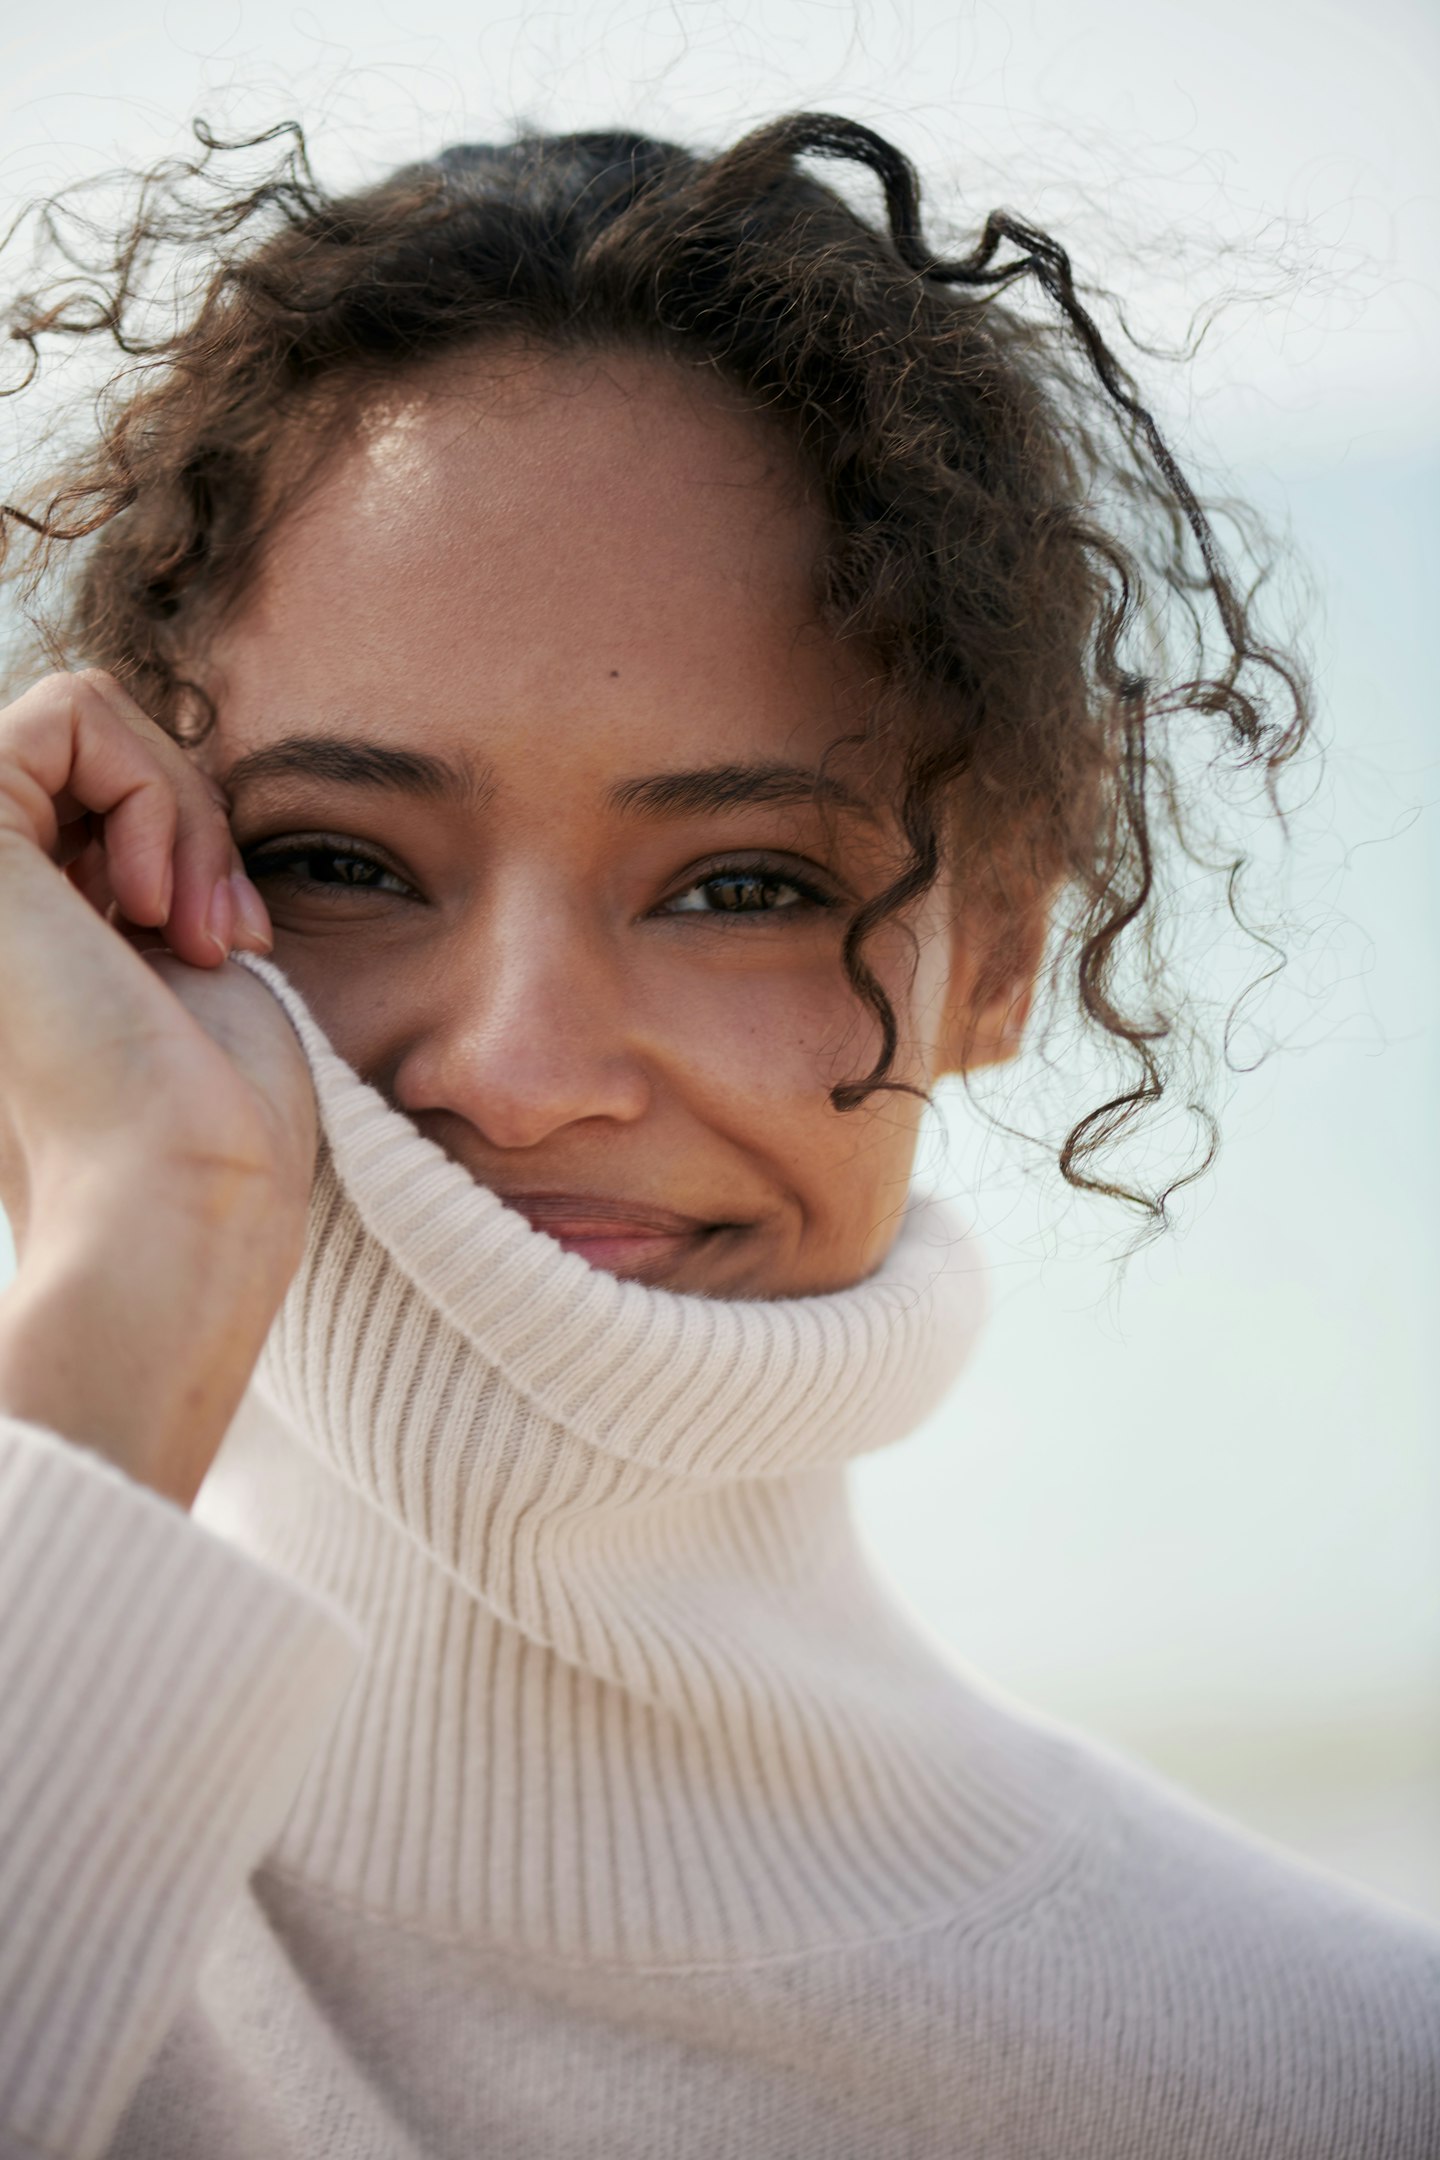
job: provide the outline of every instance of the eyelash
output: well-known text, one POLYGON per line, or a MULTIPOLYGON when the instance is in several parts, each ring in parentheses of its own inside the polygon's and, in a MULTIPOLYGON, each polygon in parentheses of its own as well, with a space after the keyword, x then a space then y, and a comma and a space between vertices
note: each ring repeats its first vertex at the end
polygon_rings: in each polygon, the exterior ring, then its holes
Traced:
POLYGON ((414 897, 414 888, 383 860, 342 840, 318 834, 290 837, 281 841, 259 844, 241 851, 246 873, 257 883, 262 879, 281 879, 293 884, 333 890, 372 891, 386 889, 376 883, 338 878, 320 878, 310 874, 295 874, 292 865, 313 863, 316 859, 361 864, 402 886, 406 896, 414 897))
POLYGON ((787 866, 761 859, 720 864, 678 891, 655 912, 659 914, 694 913, 716 917, 759 916, 834 908, 839 904, 834 894, 787 866), (683 909, 675 904, 713 887, 746 883, 792 892, 799 902, 763 908, 722 907, 683 909))
MULTIPOLYGON (((840 904, 835 895, 784 864, 762 858, 721 863, 680 889, 653 911, 654 915, 701 914, 717 919, 742 916, 759 917, 834 908, 840 904), (677 905, 692 896, 723 885, 738 886, 746 883, 796 895, 796 900, 763 907, 723 906, 687 908, 677 905)), ((416 897, 413 887, 382 859, 336 837, 315 834, 295 836, 241 850, 247 874, 257 882, 266 879, 331 891, 376 892, 390 890, 378 881, 387 877, 408 897, 416 897), (374 879, 314 876, 312 866, 318 861, 359 865, 379 875, 374 879)))

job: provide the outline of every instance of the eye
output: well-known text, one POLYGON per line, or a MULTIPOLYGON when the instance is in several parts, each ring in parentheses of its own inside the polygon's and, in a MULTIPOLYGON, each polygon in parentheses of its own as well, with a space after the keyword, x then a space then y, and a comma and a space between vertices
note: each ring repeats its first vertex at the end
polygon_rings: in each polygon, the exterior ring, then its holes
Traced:
POLYGON ((834 898, 820 887, 775 866, 729 866, 715 870, 671 898, 659 913, 701 913, 724 916, 761 915, 834 907, 834 898))
POLYGON ((280 882, 296 888, 309 886, 348 891, 380 892, 414 898, 414 888, 382 861, 348 843, 319 836, 297 836, 241 850, 246 872, 255 883, 280 882))

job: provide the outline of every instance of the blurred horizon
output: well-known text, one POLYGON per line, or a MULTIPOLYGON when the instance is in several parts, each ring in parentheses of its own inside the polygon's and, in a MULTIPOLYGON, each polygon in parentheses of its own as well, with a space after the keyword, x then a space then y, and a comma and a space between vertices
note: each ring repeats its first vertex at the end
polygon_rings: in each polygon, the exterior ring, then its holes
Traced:
POLYGON ((1440 1918, 1440 1596, 1435 1313, 1440 1304, 1440 1156, 1433 1127, 1440 1098, 1440 869, 1434 838, 1438 722, 1426 611, 1440 576, 1440 454, 1316 469, 1289 484, 1289 509, 1326 601, 1317 636, 1322 722, 1331 739, 1324 818, 1340 841, 1325 903, 1337 917, 1327 950, 1336 972, 1304 1041, 1238 1082, 1216 1165, 1178 1231, 1131 1263, 1118 1294, 1097 1251, 1053 1249, 1054 1184, 1013 1174, 979 1182, 971 1166, 995 1155, 971 1109, 951 1099, 940 1183, 976 1216, 996 1284, 994 1309, 971 1368, 943 1410, 899 1452, 861 1464, 857 1484, 871 1543, 920 1616, 990 1680, 1141 1755, 1255 1827, 1440 1918))

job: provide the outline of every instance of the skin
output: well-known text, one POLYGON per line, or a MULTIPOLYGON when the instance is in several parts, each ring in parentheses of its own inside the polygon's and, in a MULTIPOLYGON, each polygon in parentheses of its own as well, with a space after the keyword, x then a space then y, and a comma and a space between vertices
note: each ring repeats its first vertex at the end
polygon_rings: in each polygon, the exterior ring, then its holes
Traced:
MULTIPOLYGON (((824 1292, 862 1280, 889 1249, 908 1185, 922 1103, 888 1092, 840 1114, 828 1091, 871 1065, 879 1037, 840 965, 845 920, 899 860, 886 772, 851 742, 867 706, 866 662, 819 625, 813 593, 825 528, 783 441, 709 375, 644 355, 537 357, 514 351, 433 364, 372 403, 271 542, 245 597, 195 657, 219 711, 200 766, 168 742, 107 678, 51 678, 0 716, 0 909, 32 928, 0 961, 0 1193, 20 1226, 20 1272, 0 1311, 0 1405, 99 1449, 131 1473, 188 1503, 236 1406, 298 1256, 314 1142, 308 1077, 274 1001, 222 955, 235 945, 273 949, 343 1056, 477 1179, 593 1265, 682 1291, 751 1298, 824 1292), (80 811, 105 813, 103 843, 84 839, 80 811)), ((919 1088, 1015 1048, 1044 918, 1006 937, 1026 963, 995 993, 990 942, 942 883, 868 949, 902 1023, 897 1075, 919 1088)))

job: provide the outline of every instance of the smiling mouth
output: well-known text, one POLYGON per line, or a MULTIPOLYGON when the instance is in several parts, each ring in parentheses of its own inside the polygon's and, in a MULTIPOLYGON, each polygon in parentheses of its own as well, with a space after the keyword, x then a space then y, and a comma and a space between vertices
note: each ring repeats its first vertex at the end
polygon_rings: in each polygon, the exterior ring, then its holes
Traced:
POLYGON ((743 1227, 733 1223, 708 1221, 671 1210, 642 1205, 616 1196, 524 1191, 496 1195, 538 1231, 602 1271, 623 1276, 653 1276, 721 1231, 743 1227))

